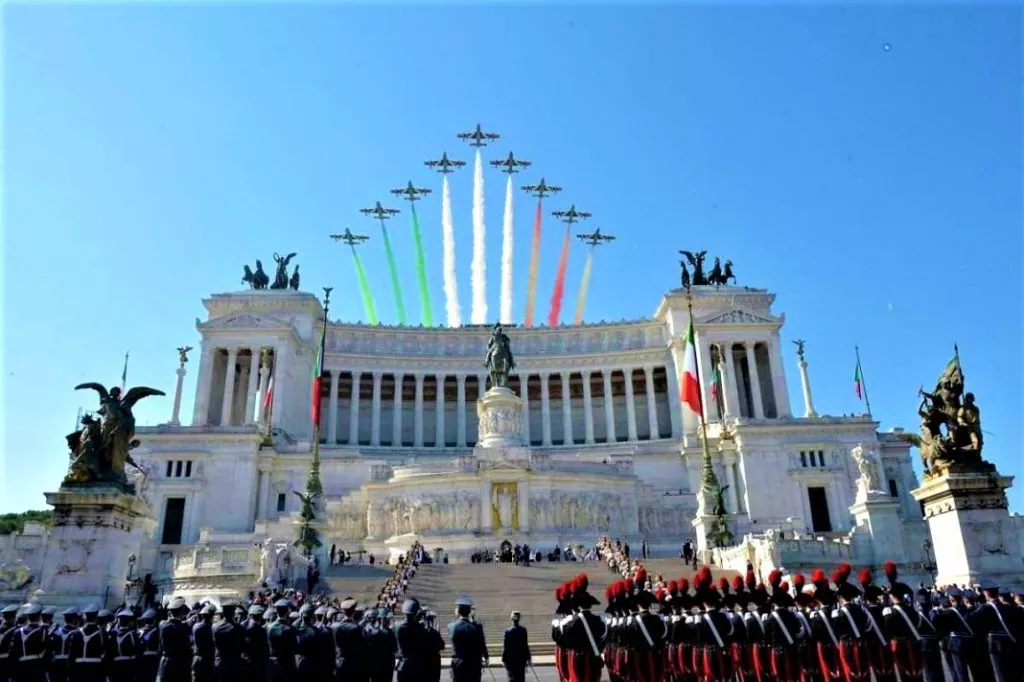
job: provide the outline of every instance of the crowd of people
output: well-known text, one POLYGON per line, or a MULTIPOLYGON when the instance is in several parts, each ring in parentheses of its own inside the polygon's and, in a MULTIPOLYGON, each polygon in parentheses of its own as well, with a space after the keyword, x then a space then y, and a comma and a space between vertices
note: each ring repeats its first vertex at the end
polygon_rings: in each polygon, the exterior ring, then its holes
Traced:
POLYGON ((885 584, 877 584, 869 568, 854 575, 850 564, 842 564, 830 577, 818 568, 808 578, 797 572, 788 583, 779 571, 773 571, 764 585, 749 569, 745 576, 715 580, 708 566, 698 570, 692 581, 651 579, 641 562, 629 559, 619 546, 603 541, 599 547, 611 570, 623 576, 606 588, 604 618, 590 612, 601 603, 588 592, 589 581, 585 573, 560 587, 555 594, 557 605, 551 633, 556 646, 556 664, 561 682, 597 682, 605 668, 614 682, 797 682, 912 682, 1020 682, 1024 677, 1024 659, 1018 647, 1024 640, 1024 594, 1013 594, 992 583, 982 583, 977 591, 952 587, 943 591, 912 588, 900 580, 894 562, 884 564, 885 584))

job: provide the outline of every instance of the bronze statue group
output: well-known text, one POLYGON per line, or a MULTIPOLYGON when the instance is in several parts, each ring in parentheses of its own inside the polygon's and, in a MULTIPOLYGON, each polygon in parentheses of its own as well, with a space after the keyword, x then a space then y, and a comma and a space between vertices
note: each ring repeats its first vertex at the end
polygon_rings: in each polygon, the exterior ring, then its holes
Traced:
POLYGON ((642 565, 631 577, 611 583, 606 590, 603 618, 591 611, 601 603, 588 592, 589 581, 585 573, 560 587, 555 594, 557 606, 551 634, 556 646, 556 664, 560 682, 662 682, 964 682, 1017 682, 1024 679, 1024 608, 1021 594, 1001 593, 997 585, 983 582, 978 592, 951 587, 943 593, 913 589, 899 580, 895 563, 884 564, 887 585, 876 584, 868 568, 853 576, 852 566, 843 563, 830 577, 818 568, 807 578, 797 572, 789 584, 778 570, 771 573, 765 586, 753 574, 715 581, 708 566, 700 569, 691 580, 683 578, 652 587, 642 565))

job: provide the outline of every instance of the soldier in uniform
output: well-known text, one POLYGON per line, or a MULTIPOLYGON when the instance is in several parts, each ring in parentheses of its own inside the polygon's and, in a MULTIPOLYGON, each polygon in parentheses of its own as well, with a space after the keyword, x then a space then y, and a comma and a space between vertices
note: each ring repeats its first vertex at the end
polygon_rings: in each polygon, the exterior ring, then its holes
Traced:
POLYGON ((697 604, 703 609, 694 618, 696 644, 698 648, 695 659, 700 665, 697 671, 697 678, 703 682, 730 682, 733 678, 732 662, 729 653, 729 646, 733 637, 732 624, 726 615, 720 611, 721 597, 713 586, 710 569, 704 565, 694 579, 697 604))
POLYGON ((42 626, 41 619, 42 607, 38 604, 27 604, 21 609, 21 613, 27 622, 15 631, 9 651, 10 658, 14 674, 12 679, 16 682, 46 682, 47 629, 42 626))
POLYGON ((225 600, 218 610, 222 618, 212 628, 212 640, 214 652, 213 665, 213 679, 217 682, 238 682, 245 677, 245 667, 243 659, 243 653, 245 649, 245 638, 242 628, 235 621, 235 614, 238 604, 232 600, 225 600))
POLYGON ((0 682, 6 682, 12 677, 13 671, 10 658, 10 650, 16 628, 15 623, 18 610, 18 606, 13 604, 5 607, 0 611, 0 645, 0 682))
POLYGON ((817 642, 811 622, 812 606, 814 599, 811 589, 806 586, 806 579, 800 572, 793 576, 795 607, 793 613, 800 622, 801 632, 797 644, 801 682, 821 682, 821 674, 817 651, 817 642))
POLYGON ((318 637, 318 658, 320 666, 320 679, 327 680, 333 679, 335 654, 333 637, 329 625, 336 611, 321 605, 314 612, 314 624, 318 637))
POLYGON ((277 617, 267 629, 267 633, 269 648, 269 678, 271 682, 295 682, 295 631, 288 618, 291 608, 291 604, 287 599, 281 598, 273 604, 277 617))
POLYGON ((519 624, 521 616, 520 611, 512 611, 510 616, 512 623, 503 633, 502 663, 506 670, 509 682, 525 682, 525 669, 531 662, 531 655, 529 650, 527 629, 519 624))
POLYGON ((800 621, 792 610, 794 602, 783 581, 771 594, 772 610, 764 622, 765 640, 771 652, 771 666, 772 678, 778 682, 797 682, 800 678, 800 661, 798 653, 798 645, 802 631, 800 621))
POLYGON ((555 651, 555 665, 560 682, 568 682, 569 677, 568 650, 564 645, 564 638, 563 633, 564 627, 569 621, 566 616, 570 617, 571 611, 567 598, 568 588, 564 583, 555 590, 556 610, 551 624, 552 628, 551 635, 555 651))
POLYGON ((168 618, 159 625, 160 660, 158 665, 157 682, 191 682, 192 652, 191 629, 184 621, 189 608, 182 597, 176 597, 169 602, 167 609, 168 618))
POLYGON ((427 631, 427 655, 429 662, 428 672, 424 679, 435 682, 440 680, 442 668, 441 657, 441 653, 446 647, 443 637, 437 626, 437 614, 432 610, 427 610, 425 614, 425 623, 427 631))
POLYGON ((414 682, 419 680, 422 673, 427 680, 435 679, 423 673, 431 669, 427 654, 428 633, 426 628, 420 620, 421 610, 419 600, 410 597, 405 599, 401 607, 404 620, 396 626, 394 631, 396 642, 398 658, 395 668, 398 682, 414 682))
POLYGON ((48 640, 48 648, 50 664, 49 677, 51 682, 68 682, 68 643, 70 635, 78 628, 79 612, 76 607, 70 607, 62 612, 63 624, 55 628, 48 640))
POLYGON ((134 682, 138 673, 138 664, 142 648, 137 632, 134 626, 134 613, 126 607, 115 614, 116 621, 114 629, 109 632, 107 639, 108 650, 107 654, 110 665, 109 682, 134 682))
MULTIPOLYGON (((971 682, 970 668, 973 663, 973 655, 976 650, 976 638, 961 609, 962 591, 955 586, 948 589, 945 594, 946 602, 941 601, 932 621, 937 633, 944 671, 947 682, 971 682)), ((979 674, 973 677, 980 679, 979 674)))
MULTIPOLYGON (((657 616, 651 613, 650 609, 654 596, 646 590, 641 590, 635 595, 638 611, 631 622, 627 636, 631 644, 634 657, 633 673, 638 682, 660 682, 663 676, 664 658, 663 650, 666 631, 664 622, 657 616)), ((600 676, 588 678, 585 682, 594 682, 600 676)))
POLYGON ((68 648, 69 654, 69 678, 77 682, 103 682, 106 677, 106 634, 100 627, 98 623, 99 608, 93 604, 82 608, 83 625, 69 636, 68 648))
POLYGON ((313 625, 314 607, 308 603, 304 603, 299 610, 299 617, 294 627, 296 640, 295 657, 296 671, 300 679, 312 682, 327 682, 320 679, 323 672, 322 653, 322 644, 320 634, 313 625))
POLYGON ((368 682, 368 659, 369 649, 367 640, 362 626, 357 619, 357 602, 350 597, 341 602, 342 619, 333 628, 333 637, 335 648, 335 675, 338 682, 368 682))
POLYGON ((993 676, 996 682, 1020 681, 1022 674, 1022 658, 1018 648, 1024 640, 1024 628, 1022 624, 1021 610, 1013 606, 1000 602, 998 598, 998 587, 994 582, 986 580, 979 585, 985 600, 966 620, 977 636, 985 642, 993 676))
POLYGON ((467 595, 461 595, 455 600, 457 619, 449 624, 448 628, 450 641, 453 649, 451 662, 452 682, 480 682, 483 668, 488 663, 488 652, 482 627, 471 621, 470 616, 474 603, 467 595))
POLYGON ((264 608, 258 604, 253 604, 247 611, 247 620, 242 624, 243 646, 243 657, 246 667, 246 679, 256 682, 264 682, 268 681, 269 643, 267 629, 263 621, 264 608))
MULTIPOLYGON (((572 652, 571 659, 571 678, 577 682, 597 682, 601 679, 603 658, 602 653, 605 636, 605 626, 600 617, 592 613, 592 607, 601 603, 588 592, 589 582, 585 573, 577 577, 572 597, 572 606, 576 614, 566 629, 567 643, 572 652)), ((658 617, 648 613, 650 621, 648 627, 661 628, 660 633, 664 634, 664 625, 658 617)))
POLYGON ((148 682, 156 679, 160 658, 160 642, 159 631, 156 625, 157 612, 152 608, 147 608, 140 616, 140 628, 139 633, 141 648, 141 654, 138 668, 140 682, 148 682))
POLYGON ((200 609, 198 620, 192 628, 192 636, 194 651, 192 666, 192 674, 193 682, 212 682, 215 651, 213 639, 213 629, 212 622, 217 610, 213 604, 208 603, 200 609))
POLYGON ((369 651, 368 662, 369 669, 367 674, 372 682, 391 682, 394 673, 395 659, 397 648, 394 632, 389 625, 389 615, 384 607, 376 610, 373 624, 368 632, 368 647, 369 651))

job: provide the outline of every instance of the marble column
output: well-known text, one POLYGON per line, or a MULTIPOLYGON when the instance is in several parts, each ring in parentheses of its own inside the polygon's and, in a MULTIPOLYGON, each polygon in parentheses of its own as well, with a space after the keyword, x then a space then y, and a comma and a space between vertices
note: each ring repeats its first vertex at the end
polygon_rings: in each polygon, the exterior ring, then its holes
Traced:
POLYGON ((606 428, 606 443, 612 443, 616 442, 616 435, 614 405, 614 401, 612 389, 612 370, 607 369, 602 370, 604 390, 604 405, 606 428))
POLYGON ((424 375, 419 373, 414 375, 415 383, 415 398, 414 421, 414 447, 423 447, 423 430, 424 414, 424 375))
POLYGON ((521 402, 522 428, 522 434, 525 441, 529 446, 531 440, 530 415, 529 406, 528 383, 529 375, 527 374, 519 375, 520 383, 520 389, 519 394, 521 402))
POLYGON ((742 405, 739 401, 741 377, 737 374, 732 342, 722 342, 722 346, 725 350, 726 372, 726 376, 723 381, 724 395, 728 401, 730 395, 735 399, 729 402, 735 407, 734 416, 738 417, 743 416, 743 409, 742 405))
POLYGON ((643 368, 645 377, 646 397, 648 410, 649 432, 651 441, 660 437, 658 422, 656 400, 653 376, 653 366, 646 366, 643 368))
POLYGON ((373 372, 371 420, 371 445, 375 447, 380 446, 381 426, 382 378, 383 380, 383 373, 379 371, 373 372))
POLYGON ((545 373, 540 375, 541 383, 541 408, 542 430, 542 444, 547 447, 552 445, 549 384, 548 386, 550 375, 545 373))
POLYGON ((435 377, 435 439, 434 446, 440 448, 445 447, 445 375, 439 375, 435 377))
POLYGON ((817 417, 818 415, 814 407, 808 372, 808 363, 801 357, 798 363, 800 373, 805 409, 804 417, 807 418, 817 417))
POLYGON ((466 447, 467 443, 466 396, 466 375, 460 374, 456 376, 457 380, 457 443, 459 447, 466 447))
POLYGON ((588 371, 582 371, 583 393, 584 426, 585 432, 584 436, 585 444, 595 444, 594 430, 591 382, 592 373, 588 371))
POLYGON ((333 446, 337 444, 338 438, 338 415, 339 371, 334 367, 330 372, 327 428, 326 441, 328 445, 333 446))
POLYGON ((563 445, 574 445, 573 432, 571 397, 571 374, 564 371, 561 375, 561 384, 563 427, 563 445))
POLYGON ((666 367, 666 373, 670 411, 670 419, 672 431, 672 437, 677 439, 683 437, 683 406, 680 397, 680 389, 678 376, 682 366, 679 360, 681 353, 674 345, 670 350, 670 356, 669 363, 666 367))
POLYGON ((260 480, 259 503, 257 509, 257 518, 265 518, 269 515, 269 511, 268 507, 269 503, 270 485, 270 471, 262 472, 262 476, 260 480))
POLYGON ((258 468, 256 479, 256 485, 254 489, 255 493, 253 500, 251 519, 253 524, 255 524, 259 516, 262 490, 262 482, 265 476, 264 472, 258 468))
POLYGON ((185 362, 181 362, 176 372, 176 385, 171 418, 168 424, 176 426, 180 424, 179 418, 181 401, 183 386, 183 382, 186 372, 185 362))
POLYGON ((633 381, 632 376, 633 372, 633 368, 624 369, 627 416, 627 428, 628 440, 634 442, 638 440, 633 386, 633 381))
POLYGON ((253 425, 255 422, 255 408, 258 386, 258 349, 250 349, 250 361, 248 371, 248 380, 245 407, 245 415, 242 421, 243 425, 253 425))
POLYGON ((269 361, 269 354, 265 350, 262 355, 259 373, 259 424, 265 424, 267 417, 267 395, 270 372, 269 361))
POLYGON ((710 422, 720 417, 711 398, 709 389, 713 372, 710 351, 710 341, 697 337, 696 342, 698 350, 697 357, 700 386, 700 392, 705 420, 710 422))
POLYGON ((358 370, 352 371, 352 384, 350 404, 350 415, 348 445, 355 446, 359 446, 359 411, 361 395, 360 389, 362 372, 358 370))
POLYGON ((722 415, 723 419, 731 419, 734 415, 732 400, 733 400, 732 391, 728 390, 728 386, 731 379, 731 371, 727 366, 727 362, 723 354, 719 360, 718 370, 721 377, 722 391, 722 415))
POLYGON ((237 362, 237 355, 239 348, 233 347, 228 350, 227 361, 225 371, 225 377, 220 426, 230 426, 232 419, 232 407, 234 400, 234 395, 236 379, 236 373, 235 369, 237 362))
POLYGON ((404 375, 396 372, 394 375, 393 418, 392 429, 392 447, 403 447, 402 428, 402 412, 403 408, 402 403, 403 399, 402 392, 402 387, 404 380, 404 375))
POLYGON ((200 357, 197 385, 197 397, 193 410, 192 425, 208 425, 210 421, 209 417, 210 399, 212 388, 212 379, 214 362, 216 358, 216 348, 204 345, 200 357))
POLYGON ((791 416, 791 410, 785 376, 785 371, 779 344, 778 332, 776 331, 768 339, 768 356, 777 413, 780 418, 786 418, 791 416))
POLYGON ((746 355, 752 400, 754 407, 754 417, 760 419, 764 419, 764 412, 759 379, 754 349, 754 342, 749 341, 744 343, 746 355))
POLYGON ((739 512, 739 505, 738 490, 736 485, 735 466, 735 462, 731 457, 724 460, 725 475, 729 493, 729 512, 735 514, 739 512))

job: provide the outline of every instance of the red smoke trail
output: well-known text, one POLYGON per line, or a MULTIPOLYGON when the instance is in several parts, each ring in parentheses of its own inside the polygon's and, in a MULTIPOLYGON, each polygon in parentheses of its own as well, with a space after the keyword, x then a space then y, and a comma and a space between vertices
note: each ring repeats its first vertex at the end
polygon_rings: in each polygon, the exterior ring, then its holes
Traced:
POLYGON ((570 239, 570 228, 567 226, 565 233, 551 300, 551 306, 548 321, 548 326, 558 326, 564 294, 566 273, 569 255, 570 239))
POLYGON ((534 303, 536 294, 537 274, 539 264, 542 221, 542 199, 538 198, 532 239, 530 264, 528 273, 527 296, 527 304, 524 319, 524 326, 533 327, 534 303))

